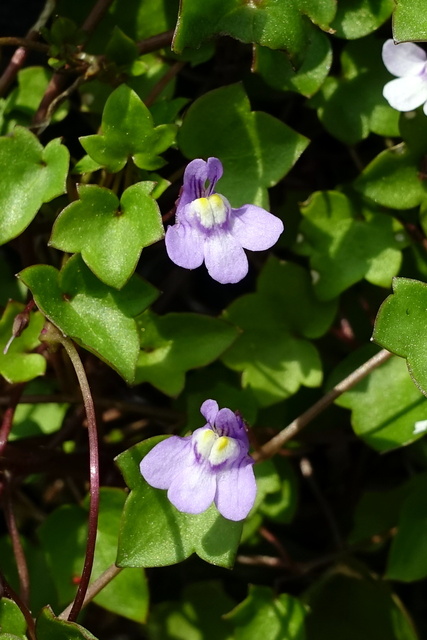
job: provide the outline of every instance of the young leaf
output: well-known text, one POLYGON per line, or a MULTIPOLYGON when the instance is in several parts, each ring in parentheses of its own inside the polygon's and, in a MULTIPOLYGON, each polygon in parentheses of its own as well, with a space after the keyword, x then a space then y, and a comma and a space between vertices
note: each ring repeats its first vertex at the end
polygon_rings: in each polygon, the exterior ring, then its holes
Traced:
POLYGON ((36 215, 42 204, 49 201, 65 192, 65 184, 69 161, 69 154, 67 148, 61 144, 60 139, 51 140, 44 148, 33 133, 22 127, 16 127, 10 136, 0 138, 0 174, 2 178, 2 188, 0 194, 0 209, 3 213, 0 217, 0 245, 19 235, 30 223, 36 215))
POLYGON ((91 135, 80 138, 81 143, 87 153, 97 162, 111 172, 118 172, 124 167, 130 156, 139 168, 149 170, 154 170, 164 165, 165 161, 158 155, 171 146, 175 138, 177 127, 173 125, 160 125, 154 128, 153 119, 149 110, 135 92, 129 87, 123 84, 112 93, 105 104, 102 119, 102 134, 91 135))
POLYGON ((402 357, 406 358, 409 371, 415 383, 423 394, 427 396, 427 373, 425 365, 427 354, 427 330, 425 320, 425 310, 427 306, 427 284, 406 278, 393 278, 393 294, 388 297, 381 306, 376 319, 373 335, 373 339, 377 344, 402 357))
POLYGON ((46 359, 40 354, 30 352, 40 345, 39 336, 43 328, 45 320, 42 314, 38 313, 31 313, 29 324, 19 337, 15 338, 10 344, 7 353, 4 353, 4 349, 12 336, 13 324, 16 316, 24 310, 25 305, 17 302, 9 301, 0 322, 0 373, 8 382, 13 383, 26 382, 45 373, 46 365, 46 359))
POLYGON ((156 316, 153 312, 148 312, 139 317, 137 321, 141 331, 141 350, 137 364, 135 378, 135 383, 148 382, 168 395, 177 395, 183 390, 185 383, 185 374, 188 370, 204 366, 216 359, 230 346, 237 336, 238 332, 236 328, 220 319, 189 313, 172 313, 165 316, 156 316))
POLYGON ((80 252, 84 261, 100 280, 110 286, 120 289, 125 285, 134 271, 143 248, 161 239, 164 233, 160 212, 157 203, 150 195, 154 186, 153 182, 141 182, 131 186, 123 193, 120 202, 113 191, 93 185, 79 185, 78 190, 80 199, 72 203, 61 212, 54 225, 50 241, 51 245, 66 252, 80 252))
POLYGON ((250 203, 268 208, 267 188, 272 187, 287 174, 308 145, 309 141, 277 119, 264 112, 251 112, 248 98, 241 84, 234 84, 211 91, 195 101, 186 113, 178 138, 181 150, 189 159, 213 156, 220 158, 224 168, 224 176, 218 183, 218 192, 223 194, 229 199, 232 206, 237 207, 250 203))
POLYGON ((80 256, 76 255, 67 262, 59 273, 53 266, 39 265, 27 268, 18 275, 31 290, 37 305, 52 323, 65 334, 112 366, 128 382, 133 382, 139 350, 138 332, 134 318, 157 298, 157 290, 135 274, 120 291, 111 288, 98 280, 86 266, 80 256))
POLYGON ((389 287, 392 279, 399 271, 402 259, 401 250, 409 243, 402 225, 392 217, 367 206, 361 207, 339 192, 317 192, 300 208, 305 220, 301 221, 299 243, 296 247, 297 251, 310 257, 310 266, 315 274, 314 289, 321 300, 335 299, 342 292, 363 278, 378 286, 389 287))
POLYGON ((235 522, 222 517, 213 505, 203 513, 196 515, 179 512, 169 501, 165 491, 153 488, 146 483, 140 472, 139 465, 142 459, 163 437, 155 437, 136 445, 118 456, 116 461, 131 491, 124 508, 119 539, 119 545, 116 565, 124 567, 145 567, 164 566, 181 562, 193 553, 211 564, 229 568, 233 565, 243 526, 242 521, 235 522))

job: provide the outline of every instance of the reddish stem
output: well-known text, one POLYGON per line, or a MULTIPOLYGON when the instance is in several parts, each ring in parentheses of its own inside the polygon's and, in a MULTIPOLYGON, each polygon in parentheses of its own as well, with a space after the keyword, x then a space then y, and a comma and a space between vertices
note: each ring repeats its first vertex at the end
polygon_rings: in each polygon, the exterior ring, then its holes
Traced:
POLYGON ((1 596, 5 595, 4 596, 14 601, 21 611, 26 620, 28 633, 30 640, 37 640, 36 636, 35 623, 32 617, 31 612, 11 586, 9 584, 5 578, 0 571, 0 583, 2 590, 1 596))
POLYGON ((9 435, 12 428, 14 414, 22 394, 25 385, 23 382, 12 387, 9 400, 9 405, 5 411, 0 429, 0 456, 2 455, 8 440, 9 435))
POLYGON ((19 534, 12 503, 12 499, 10 485, 5 477, 3 485, 3 498, 4 512, 8 530, 11 539, 12 547, 16 563, 20 586, 20 597, 27 608, 29 606, 30 584, 29 573, 24 551, 19 534))

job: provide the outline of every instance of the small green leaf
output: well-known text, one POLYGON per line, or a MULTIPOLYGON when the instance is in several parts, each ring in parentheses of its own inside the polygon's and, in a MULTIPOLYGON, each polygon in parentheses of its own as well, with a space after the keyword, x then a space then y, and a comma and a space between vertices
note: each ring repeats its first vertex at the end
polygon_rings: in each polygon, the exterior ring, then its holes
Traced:
POLYGON ((161 239, 164 233, 160 212, 157 203, 150 195, 154 186, 153 182, 140 182, 128 188, 123 194, 120 201, 113 191, 93 185, 82 185, 78 186, 79 200, 72 203, 62 211, 55 222, 50 241, 51 245, 66 252, 81 252, 82 258, 88 266, 105 284, 120 289, 126 284, 135 269, 143 248, 161 239))
POLYGON ((230 201, 233 207, 238 207, 251 202, 260 206, 268 206, 267 188, 272 187, 288 173, 307 146, 309 141, 277 119, 264 112, 251 112, 248 98, 241 84, 235 84, 211 91, 195 101, 187 111, 178 137, 181 150, 187 158, 216 156, 220 159, 224 167, 224 175, 218 184, 217 191, 224 194, 230 201))
POLYGON ((6 355, 4 349, 12 336, 13 324, 16 316, 24 310, 25 305, 17 302, 9 302, 0 321, 0 373, 8 382, 13 383, 26 382, 45 373, 46 365, 46 359, 40 354, 30 352, 40 345, 39 336, 43 328, 45 320, 42 314, 33 312, 30 316, 30 321, 28 326, 19 337, 15 338, 10 344, 6 355))
MULTIPOLYGON (((6 103, 5 112, 19 119, 21 124, 30 124, 32 118, 38 108, 52 76, 52 72, 43 67, 32 66, 20 70, 17 75, 18 85, 9 95, 6 103)), ((63 102, 55 111, 52 117, 52 122, 57 122, 65 118, 68 112, 69 108, 68 102, 63 102)))
POLYGON ((222 320, 198 314, 182 313, 173 313, 163 316, 157 316, 150 311, 137 318, 141 333, 141 351, 138 359, 135 377, 135 383, 148 382, 168 395, 177 395, 183 390, 185 383, 185 374, 188 370, 204 366, 218 358, 232 343, 236 337, 238 332, 236 328, 222 320))
POLYGON ((427 396, 427 371, 425 365, 427 354, 427 329, 425 321, 425 311, 427 307, 427 284, 406 278, 393 278, 393 294, 388 297, 381 306, 376 319, 373 335, 373 339, 377 344, 402 357, 406 358, 410 374, 420 391, 427 396))
POLYGON ((332 192, 317 192, 300 208, 304 218, 300 226, 300 236, 296 248, 299 253, 310 256, 310 265, 313 271, 314 289, 321 300, 333 299, 352 285, 364 278, 375 285, 389 287, 392 279, 399 271, 402 259, 401 250, 409 243, 403 225, 390 216, 352 201, 342 193, 332 192))
POLYGON ((305 629, 304 622, 307 612, 306 608, 301 601, 287 594, 276 596, 272 589, 262 586, 255 586, 249 585, 249 594, 245 600, 239 604, 229 613, 223 617, 231 622, 235 629, 234 640, 251 640, 255 638, 262 638, 266 640, 275 640, 282 638, 288 640, 305 640, 305 629))
POLYGON ((116 25, 115 25, 110 39, 106 46, 105 51, 106 57, 120 67, 127 66, 134 62, 139 55, 138 48, 134 40, 130 38, 116 25))
MULTIPOLYGON (((287 523, 291 522, 295 514, 297 506, 297 497, 298 489, 297 478, 292 466, 288 459, 276 456, 273 463, 276 471, 279 482, 278 488, 266 494, 259 508, 259 512, 274 522, 287 523)), ((259 463, 255 468, 260 467, 259 463)))
MULTIPOLYGON (((67 403, 41 402, 34 404, 20 402, 17 407, 13 419, 13 427, 9 437, 9 441, 46 434, 50 434, 57 431, 61 428, 66 413, 69 407, 67 403)), ((31 382, 26 387, 22 399, 24 400, 27 394, 31 395, 35 394, 41 396, 51 394, 54 390, 52 384, 43 379, 39 379, 31 382)))
POLYGON ((222 358, 225 365, 234 370, 242 371, 242 387, 251 387, 259 403, 265 406, 279 401, 295 393, 302 384, 311 387, 320 386, 322 378, 321 362, 316 347, 305 338, 319 337, 325 333, 333 320, 336 308, 336 302, 320 302, 315 296, 308 272, 293 263, 282 263, 271 257, 261 272, 256 293, 243 296, 231 304, 223 316, 238 326, 243 332, 222 358))
POLYGON ((2 597, 0 601, 0 633, 0 640, 4 634, 5 636, 9 635, 12 637, 16 637, 20 640, 24 640, 27 626, 25 618, 16 603, 4 597, 2 597))
POLYGON ((135 274, 120 291, 111 288, 98 280, 86 266, 78 254, 66 262, 60 273, 53 267, 45 265, 37 265, 26 269, 20 273, 19 277, 31 290, 37 305, 52 323, 65 334, 112 366, 128 382, 133 382, 139 350, 139 341, 135 317, 147 308, 157 297, 157 290, 135 274))
POLYGON ((36 215, 42 204, 49 201, 65 192, 65 183, 68 170, 69 156, 67 148, 61 144, 60 139, 51 140, 45 148, 40 144, 35 135, 26 129, 17 126, 9 136, 0 138, 0 174, 2 178, 2 189, 0 195, 0 209, 3 213, 0 219, 0 244, 4 244, 21 233, 30 223, 36 215))
POLYGON ((173 43, 174 50, 180 52, 186 47, 198 48, 205 40, 217 35, 228 35, 248 43, 256 43, 274 49, 286 49, 294 59, 302 58, 313 28, 312 23, 319 25, 322 29, 327 29, 336 12, 336 4, 331 0, 322 0, 318 2, 307 2, 303 0, 290 0, 286 3, 279 0, 265 0, 261 3, 237 0, 210 0, 202 5, 196 0, 182 0, 173 43))
POLYGON ((47 606, 42 611, 37 620, 36 625, 37 640, 98 640, 89 631, 80 625, 74 622, 69 622, 55 617, 51 609, 47 606))
POLYGON ((417 41, 423 41, 427 40, 427 17, 424 0, 396 0, 396 4, 393 17, 393 37, 396 42, 417 41))
POLYGON ((243 526, 242 521, 236 522, 228 520, 219 514, 214 505, 202 514, 195 515, 179 512, 169 501, 165 491, 152 488, 141 476, 139 466, 142 459, 163 437, 156 437, 140 443, 121 454, 115 459, 131 491, 124 508, 119 539, 117 565, 124 567, 146 567, 163 566, 178 563, 195 553, 204 560, 212 564, 229 568, 233 566, 243 526))
POLYGON ((346 2, 337 2, 337 14, 331 24, 335 35, 341 38, 352 39, 360 38, 377 30, 390 16, 395 6, 394 0, 377 0, 375 3, 370 0, 346 0, 346 2))
POLYGON ((164 165, 164 160, 158 155, 171 146, 175 138, 177 127, 173 125, 160 125, 154 128, 153 119, 149 110, 135 92, 129 87, 121 84, 109 97, 105 105, 102 118, 102 134, 82 137, 80 141, 86 152, 98 163, 111 172, 119 172, 125 165, 131 156, 136 164, 140 169, 154 170, 164 165))
POLYGON ((399 113, 388 105, 382 94, 385 83, 391 78, 383 63, 381 55, 381 42, 372 37, 349 43, 341 52, 341 73, 339 77, 329 76, 309 104, 317 109, 318 116, 325 128, 335 137, 348 144, 354 144, 368 137, 371 131, 380 135, 389 136, 398 136, 398 127, 399 113))

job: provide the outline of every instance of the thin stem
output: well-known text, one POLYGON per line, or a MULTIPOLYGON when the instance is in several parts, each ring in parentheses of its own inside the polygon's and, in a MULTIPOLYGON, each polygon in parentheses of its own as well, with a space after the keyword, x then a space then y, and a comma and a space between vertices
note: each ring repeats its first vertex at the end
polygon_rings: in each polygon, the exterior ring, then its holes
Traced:
POLYGON ((174 30, 171 30, 158 34, 137 43, 138 50, 141 55, 153 52, 170 45, 172 41, 174 33, 174 30))
POLYGON ((27 629, 30 640, 37 640, 36 636, 35 623, 30 611, 18 595, 14 590, 9 584, 5 578, 0 571, 0 583, 2 590, 1 596, 4 596, 14 601, 19 608, 25 618, 27 625, 27 629))
POLYGON ((82 30, 86 32, 87 34, 91 34, 107 12, 113 0, 99 0, 97 2, 88 16, 82 26, 82 30))
POLYGON ((388 350, 382 350, 349 375, 318 401, 270 440, 261 447, 258 451, 253 454, 253 458, 257 461, 263 460, 271 457, 280 450, 283 445, 294 437, 317 416, 333 403, 336 398, 346 391, 353 387, 377 367, 389 359, 392 355, 388 350))
POLYGON ((9 482, 5 476, 3 487, 3 501, 5 518, 11 541, 17 569, 20 587, 20 597, 27 608, 29 606, 30 582, 28 568, 15 517, 12 505, 11 491, 9 482))
MULTIPOLYGON (((87 590, 82 606, 82 608, 86 606, 95 598, 97 594, 119 574, 123 569, 114 565, 112 565, 107 569, 91 584, 87 590)), ((69 605, 58 617, 61 619, 68 619, 71 611, 72 605, 69 605)))
POLYGON ((18 37, 9 36, 5 37, 0 37, 0 47, 5 46, 19 46, 30 49, 46 53, 49 51, 49 45, 32 40, 33 39, 18 37))
POLYGON ((147 107, 151 106, 157 98, 169 83, 181 70, 185 66, 186 62, 175 62, 160 80, 156 84, 153 88, 146 100, 144 101, 147 107))
POLYGON ((13 418, 23 390, 26 385, 22 383, 16 385, 12 388, 7 407, 3 416, 2 423, 0 429, 0 456, 2 455, 8 440, 9 435, 13 424, 13 418))
POLYGON ((84 368, 79 355, 72 341, 61 334, 57 329, 50 325, 49 329, 52 337, 63 345, 74 367, 82 394, 87 420, 89 444, 90 484, 90 498, 87 543, 84 565, 81 578, 75 598, 68 617, 69 621, 75 621, 82 607, 89 583, 93 565, 97 532, 99 505, 99 460, 97 426, 94 406, 90 388, 84 368))

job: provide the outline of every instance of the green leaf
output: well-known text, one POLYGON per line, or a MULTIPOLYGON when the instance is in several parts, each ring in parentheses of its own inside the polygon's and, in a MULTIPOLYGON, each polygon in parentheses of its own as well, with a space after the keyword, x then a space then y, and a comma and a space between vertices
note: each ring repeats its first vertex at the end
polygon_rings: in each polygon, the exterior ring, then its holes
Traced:
POLYGON ((423 473, 413 478, 411 490, 403 503, 398 523, 397 533, 392 542, 388 559, 386 575, 388 579, 409 582, 422 579, 427 576, 427 542, 425 534, 427 523, 427 474, 423 473))
POLYGON ((313 587, 306 598, 311 611, 306 620, 307 640, 331 640, 331 638, 344 638, 350 640, 417 640, 417 635, 409 618, 397 597, 385 582, 370 576, 367 571, 354 563, 355 566, 342 566, 327 575, 313 587))
POLYGON ((178 563, 195 553, 204 560, 212 564, 228 568, 233 566, 242 530, 242 521, 236 522, 228 520, 221 516, 213 505, 202 514, 195 515, 179 512, 169 501, 165 491, 152 488, 141 476, 139 466, 142 459, 163 437, 156 437, 140 443, 116 457, 117 463, 131 492, 126 502, 122 518, 117 559, 116 564, 123 567, 146 567, 163 566, 178 563))
POLYGON ((224 590, 219 582, 209 581, 204 581, 191 584, 183 590, 181 602, 163 602, 154 606, 148 622, 148 627, 150 640, 233 640, 231 623, 223 619, 223 615, 233 607, 234 603, 224 590))
POLYGON ((275 640, 282 638, 288 640, 305 640, 305 631, 304 620, 307 613, 305 606, 297 599, 287 594, 281 594, 276 597, 272 589, 262 586, 255 586, 249 585, 249 594, 245 600, 239 604, 229 613, 224 617, 232 623, 235 628, 234 640, 251 640, 255 638, 262 638, 266 640, 275 640))
POLYGON ((377 344, 402 357, 406 358, 410 375, 421 392, 427 395, 427 373, 425 365, 427 354, 427 330, 425 320, 425 310, 427 306, 427 284, 406 278, 393 278, 393 294, 388 297, 381 306, 376 319, 373 335, 373 339, 377 344))
POLYGON ((320 90, 310 102, 310 105, 317 109, 318 117, 326 129, 335 137, 347 144, 354 144, 367 137, 372 132, 385 136, 398 136, 398 127, 399 113, 389 106, 382 94, 385 83, 390 79, 390 75, 382 63, 381 50, 381 42, 371 37, 359 41, 349 43, 343 50, 341 57, 341 75, 337 77, 331 76, 325 81, 320 90))
MULTIPOLYGON (((279 487, 267 493, 259 507, 259 512, 274 522, 285 523, 291 522, 295 514, 297 506, 297 499, 298 489, 297 478, 292 466, 288 459, 276 456, 273 463, 279 482, 279 487)), ((255 471, 261 465, 256 464, 255 471)))
POLYGON ((427 16, 425 10, 425 5, 423 0, 396 0, 396 4, 393 17, 393 37, 396 42, 402 42, 414 40, 417 41, 423 41, 427 39, 427 16))
POLYGON ((156 299, 157 291, 150 285, 135 275, 129 281, 120 291, 111 288, 99 281, 86 266, 78 254, 67 262, 60 272, 51 266, 41 265, 30 267, 21 272, 19 277, 31 290, 37 305, 52 323, 65 334, 112 366, 128 382, 133 382, 139 350, 139 343, 137 327, 134 318, 156 299))
POLYGON ((300 226, 300 234, 296 248, 298 252, 310 257, 315 293, 323 300, 332 299, 363 278, 378 286, 389 287, 392 279, 399 271, 402 259, 401 250, 409 243, 403 227, 397 220, 366 205, 362 207, 359 202, 353 202, 342 193, 332 192, 315 192, 301 208, 304 218, 300 226))
POLYGON ((105 284, 120 289, 124 286, 134 272, 143 248, 161 239, 164 234, 160 211, 156 202, 150 195, 154 186, 154 182, 140 182, 128 188, 123 194, 120 201, 113 191, 93 185, 82 185, 78 186, 79 200, 72 203, 62 211, 55 222, 49 244, 66 252, 80 252, 85 263, 105 284))
POLYGON ((80 625, 74 622, 69 622, 55 617, 51 609, 47 606, 42 611, 36 622, 36 626, 37 640, 98 640, 89 631, 80 625))
POLYGON ((328 75, 332 62, 332 49, 329 38, 319 30, 313 30, 306 51, 305 57, 301 66, 295 69, 285 52, 272 50, 266 47, 255 47, 255 69, 271 87, 284 91, 294 91, 308 97, 312 96, 320 87, 328 75))
POLYGON ((16 603, 4 597, 2 597, 0 601, 0 639, 4 636, 10 635, 12 637, 16 637, 20 640, 25 639, 25 634, 27 626, 25 618, 16 603))
POLYGON ((68 170, 69 154, 65 146, 61 145, 60 139, 51 140, 45 148, 40 144, 35 135, 26 129, 17 126, 9 136, 0 138, 0 174, 2 178, 2 189, 0 195, 0 210, 4 212, 0 219, 0 244, 4 244, 21 233, 28 226, 35 216, 43 203, 47 202, 65 192, 65 183, 68 170))
POLYGON ((119 172, 131 157, 138 168, 150 170, 154 170, 164 165, 165 161, 158 155, 169 148, 174 141, 177 129, 176 125, 160 125, 154 128, 153 119, 149 110, 135 92, 129 87, 123 84, 116 89, 109 97, 105 105, 102 118, 102 134, 82 137, 80 141, 86 152, 97 162, 111 172, 119 172))
MULTIPOLYGON (((386 491, 368 491, 363 494, 355 509, 353 519, 353 527, 348 538, 348 543, 352 545, 363 543, 371 543, 376 541, 380 542, 382 537, 390 531, 397 524, 402 503, 408 492, 407 484, 403 484, 393 489, 386 491)), ((387 540, 384 536, 383 542, 387 540)))
POLYGON ((11 343, 5 355, 4 350, 12 335, 13 326, 15 318, 19 314, 25 309, 25 305, 20 303, 10 301, 7 306, 0 321, 0 373, 8 382, 13 383, 26 382, 36 377, 44 374, 46 369, 46 360, 41 354, 31 353, 34 349, 40 345, 39 336, 43 328, 45 320, 42 314, 38 313, 31 313, 29 324, 19 337, 15 338, 11 343))
POLYGON ((141 351, 138 359, 135 377, 135 383, 148 382, 168 395, 178 395, 183 389, 185 385, 185 374, 188 370, 204 366, 218 358, 234 341, 238 333, 237 329, 223 320, 197 314, 183 313, 173 313, 162 316, 158 316, 151 312, 147 312, 138 318, 138 322, 141 332, 141 351))
POLYGON ((390 16, 395 6, 394 0, 379 0, 375 2, 371 2, 371 0, 346 0, 346 2, 337 2, 337 14, 331 24, 335 35, 341 38, 352 39, 360 38, 377 30, 390 16))
MULTIPOLYGON (((6 102, 5 112, 13 117, 17 117, 20 121, 20 124, 30 124, 31 119, 37 110, 53 74, 47 69, 43 67, 32 66, 20 70, 17 75, 18 85, 9 95, 6 102)), ((69 106, 68 102, 63 102, 55 111, 52 116, 52 122, 58 122, 65 118, 69 110, 69 106)))
POLYGON ((423 168, 424 157, 427 140, 427 120, 423 111, 400 114, 399 126, 404 142, 382 152, 367 166, 354 183, 355 188, 382 206, 390 207, 400 210, 418 206, 426 198, 427 188, 423 168))
POLYGON ((267 113, 250 111, 250 102, 241 84, 234 84, 208 92, 193 103, 186 113, 178 138, 181 151, 189 158, 216 156, 220 159, 224 167, 224 175, 218 184, 217 190, 229 199, 233 207, 238 207, 251 202, 260 206, 268 206, 267 188, 272 187, 288 173, 310 141, 267 113))
POLYGON ((318 338, 326 332, 333 320, 336 308, 336 302, 320 302, 315 296, 309 275, 303 268, 291 263, 284 263, 270 257, 260 275, 256 293, 243 296, 231 304, 223 316, 238 326, 243 332, 221 359, 231 369, 242 372, 242 387, 251 387, 259 403, 265 406, 279 401, 295 393, 301 385, 315 387, 321 385, 322 375, 321 363, 316 347, 305 338, 318 338))
POLYGON ((336 11, 336 4, 331 0, 322 0, 318 2, 307 2, 303 0, 290 0, 286 3, 279 0, 266 0, 261 3, 242 2, 238 0, 210 0, 202 5, 196 0, 182 0, 173 43, 174 50, 180 52, 186 47, 198 48, 204 41, 216 35, 228 35, 247 43, 256 43, 274 49, 286 49, 295 60, 303 59, 304 51, 309 41, 313 28, 313 23, 326 30, 336 11))
POLYGON ((132 64, 139 56, 138 48, 134 40, 130 38, 116 25, 115 25, 110 39, 105 50, 105 54, 108 59, 114 62, 117 66, 122 67, 132 64))
MULTIPOLYGON (((50 434, 57 431, 61 428, 66 413, 69 407, 67 403, 43 402, 33 404, 20 402, 17 407, 13 419, 13 427, 9 437, 9 441, 46 434, 50 434)), ((51 394, 54 390, 51 384, 47 381, 38 379, 33 381, 26 386, 22 399, 24 400, 27 394, 31 395, 35 394, 41 396, 51 394)))

